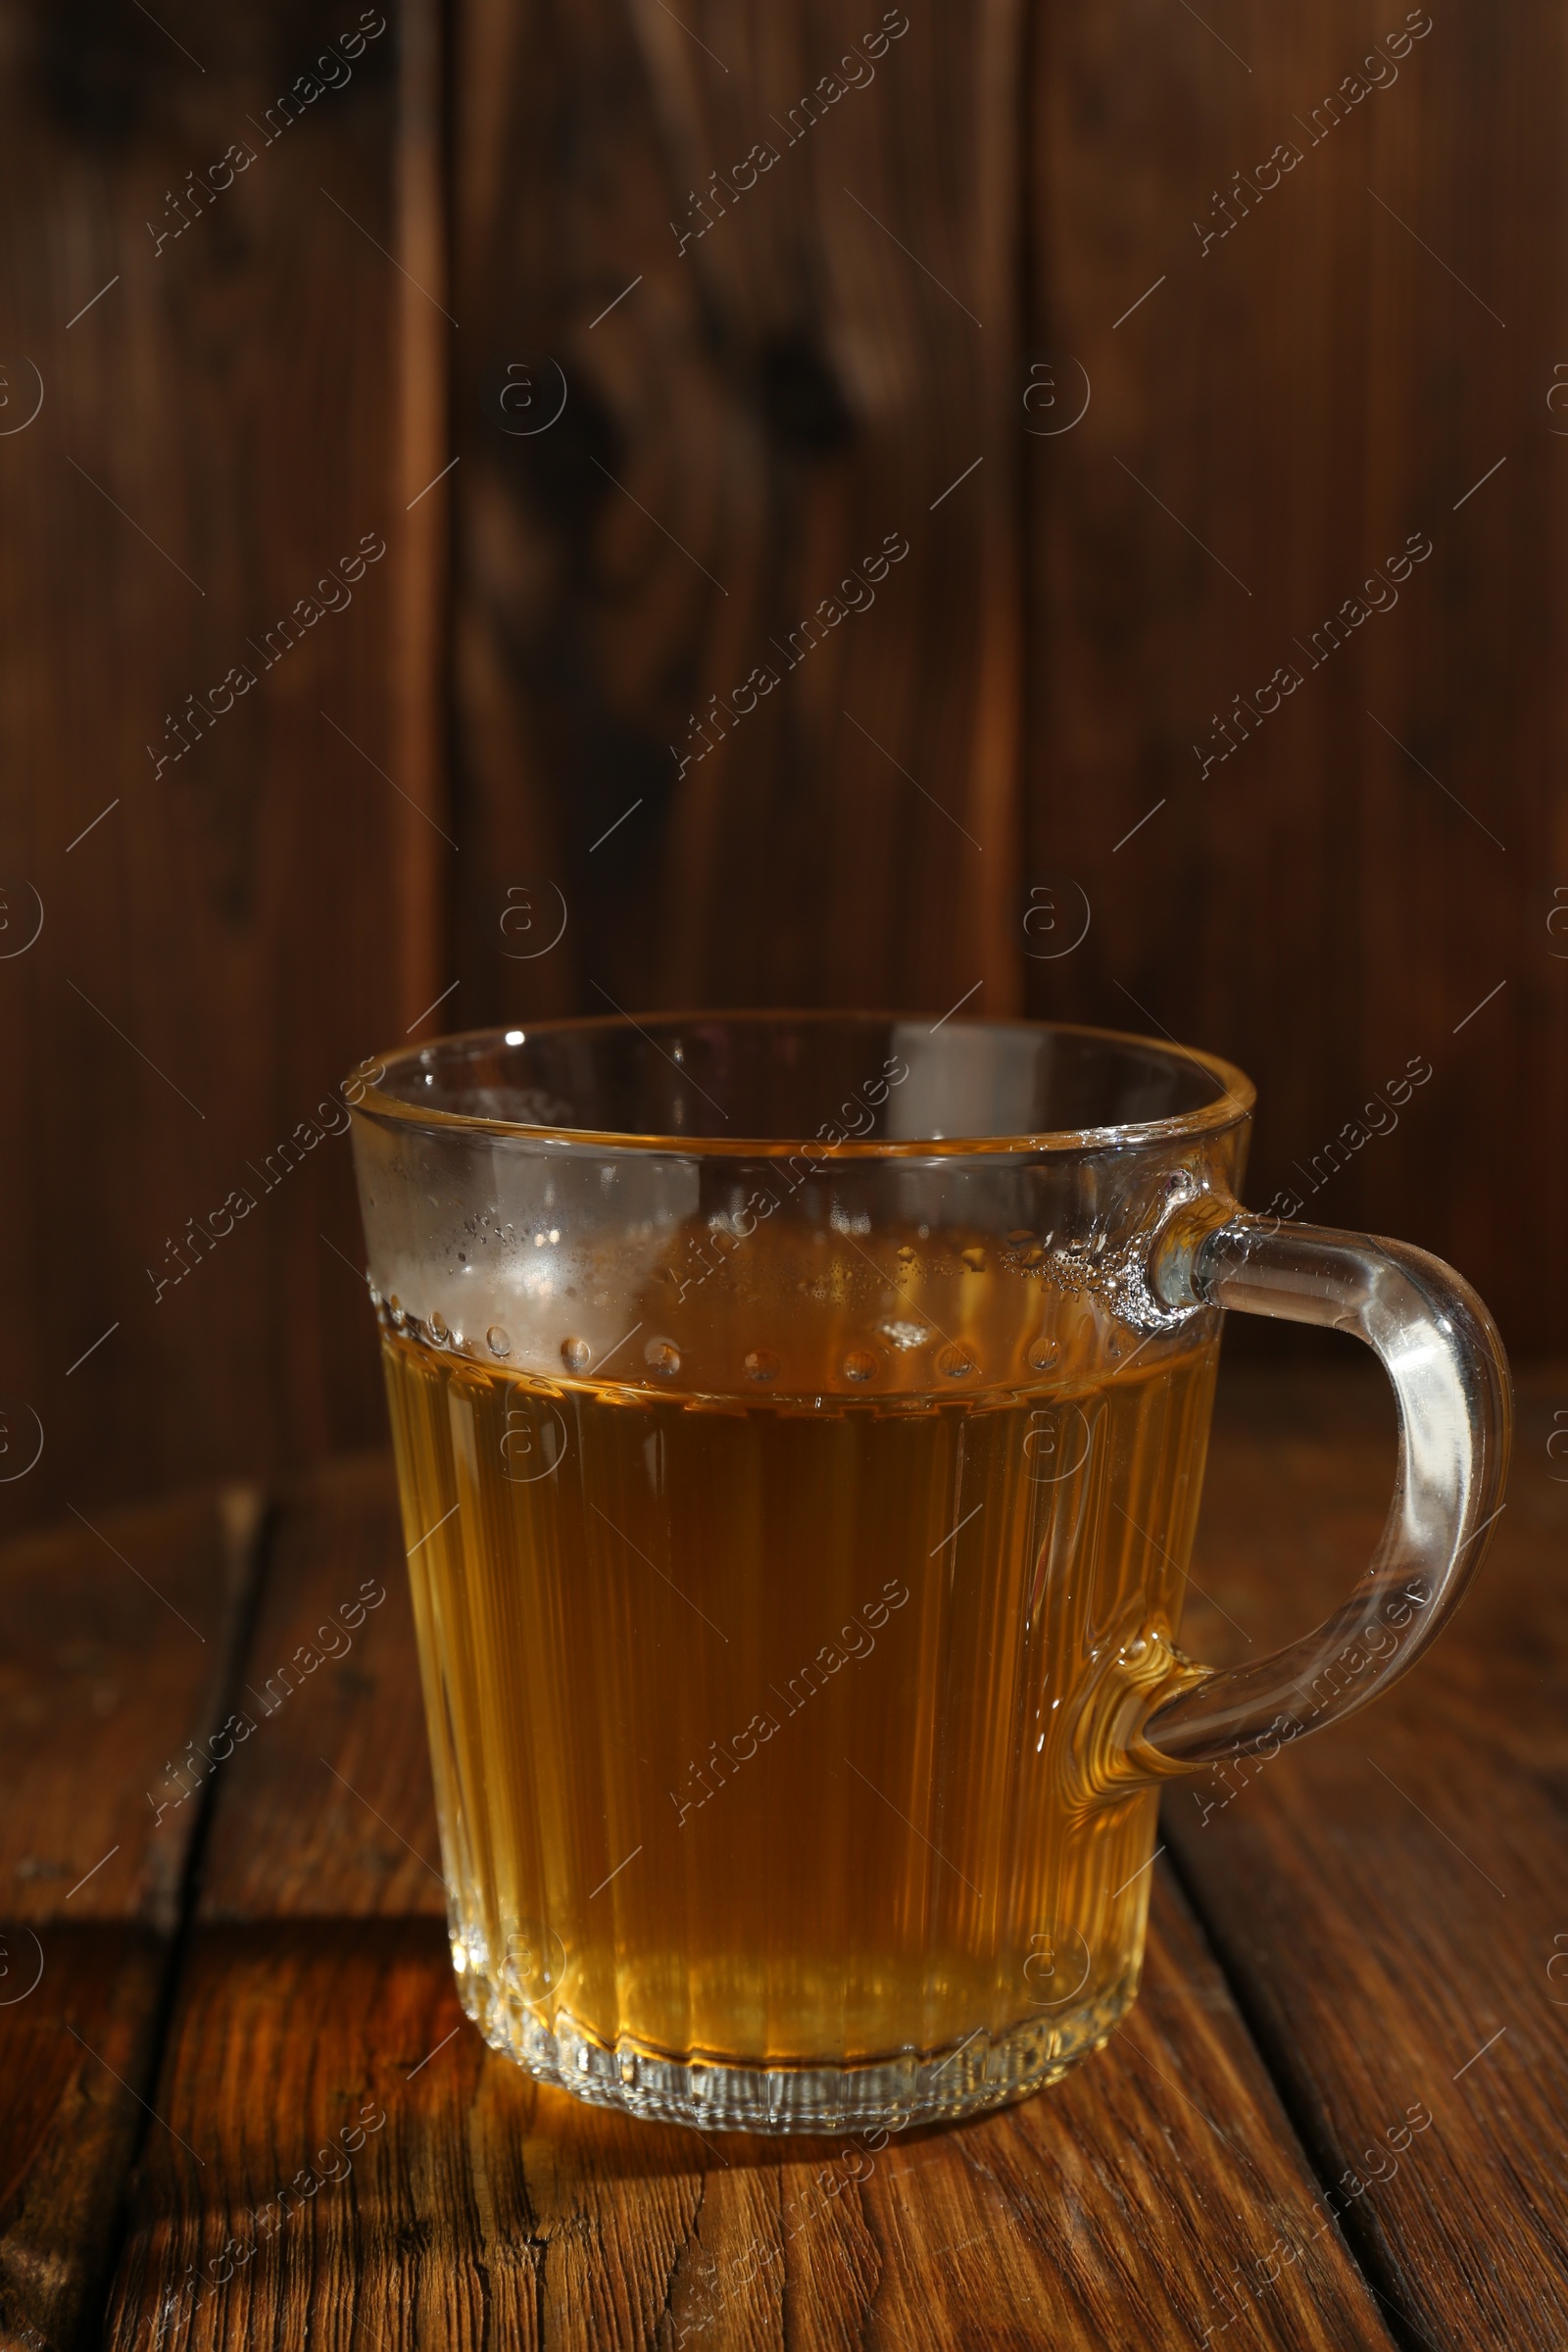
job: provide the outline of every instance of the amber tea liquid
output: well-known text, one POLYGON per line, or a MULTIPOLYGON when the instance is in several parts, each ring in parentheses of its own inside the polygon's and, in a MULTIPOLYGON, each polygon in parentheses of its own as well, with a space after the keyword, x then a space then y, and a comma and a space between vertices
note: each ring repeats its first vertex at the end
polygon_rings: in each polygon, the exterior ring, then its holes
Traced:
POLYGON ((1176 1627, 1204 1457, 1215 1346, 1126 1345, 1126 1363, 1074 1372, 1074 1349, 1019 1385, 879 1395, 708 1395, 570 1377, 546 1381, 485 1366, 385 1324, 385 1353, 460 1981, 466 2006, 493 2043, 592 2097, 598 2082, 650 2114, 690 2112, 708 2066, 723 2067, 715 2123, 865 2121, 914 2097, 921 2115, 958 2110, 982 2079, 1004 2096, 1053 2079, 1107 2033, 1136 1990, 1153 1844, 1154 1793, 1089 1801, 1074 1752, 1115 1654, 1176 1627))

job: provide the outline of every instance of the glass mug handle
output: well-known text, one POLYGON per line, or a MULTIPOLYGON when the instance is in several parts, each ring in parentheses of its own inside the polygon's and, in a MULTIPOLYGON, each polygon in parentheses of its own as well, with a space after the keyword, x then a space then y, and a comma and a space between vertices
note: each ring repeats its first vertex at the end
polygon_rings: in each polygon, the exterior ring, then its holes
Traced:
POLYGON ((1348 1598, 1320 1628, 1255 1663, 1216 1670, 1202 1667, 1160 1645, 1166 1669, 1123 1655, 1124 1695, 1091 1733, 1093 1755, 1080 1756, 1088 1781, 1108 1795, 1211 1762, 1277 1750, 1282 1742, 1327 1726, 1370 1701, 1409 1667, 1454 1611, 1483 1554, 1486 1536, 1500 1509, 1511 1438, 1511 1389, 1501 1341, 1487 1307, 1456 1272, 1432 1254, 1396 1242, 1253 1216, 1210 1196, 1200 1208, 1165 1225, 1150 1269, 1151 1285, 1167 1307, 1214 1306, 1348 1330, 1371 1346, 1392 1382, 1398 1410, 1398 1460, 1393 1503, 1372 1561, 1348 1598))

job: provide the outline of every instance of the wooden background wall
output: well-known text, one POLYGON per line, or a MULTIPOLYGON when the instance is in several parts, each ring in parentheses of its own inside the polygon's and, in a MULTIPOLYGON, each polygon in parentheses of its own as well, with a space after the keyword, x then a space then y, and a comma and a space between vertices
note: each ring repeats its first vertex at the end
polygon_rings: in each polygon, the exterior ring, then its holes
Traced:
POLYGON ((794 1001, 1058 1014, 1167 1032, 1232 1054, 1262 1087, 1250 1197, 1266 1201, 1414 1057, 1433 1069, 1393 1131, 1359 1149, 1311 1208, 1438 1248, 1477 1280, 1521 1354, 1561 1346, 1568 964, 1562 640, 1568 421, 1561 12, 1543 1, 1434 0, 1431 12, 1344 0, 1287 13, 1258 0, 974 0, 887 11, 831 0, 457 0, 319 11, 10 0, 0 13, 5 200, 0 385, 0 1042, 8 1083, 0 1352, 7 1526, 218 1472, 266 1471, 380 1435, 347 1145, 331 1135, 177 1284, 177 1245, 373 1047, 514 1013, 794 1001), (1426 559, 1314 669, 1312 635, 1414 533, 1426 559), (248 661, 258 682, 174 757, 169 719, 248 661), (337 603, 269 668, 266 632, 301 598, 337 603), (1219 723, 1285 664, 1303 680, 1267 717, 1219 723), (342 601, 322 579, 366 536, 386 546, 342 601), (808 652, 791 632, 829 596, 857 604, 808 652), (274 107, 305 75, 313 92, 285 130, 274 107))

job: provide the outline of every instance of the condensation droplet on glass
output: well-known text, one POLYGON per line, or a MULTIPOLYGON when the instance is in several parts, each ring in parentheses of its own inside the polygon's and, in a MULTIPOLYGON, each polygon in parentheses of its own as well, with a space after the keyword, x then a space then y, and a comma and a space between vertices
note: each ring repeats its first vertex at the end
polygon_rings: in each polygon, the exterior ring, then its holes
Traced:
POLYGON ((986 1270, 986 1260, 983 1249, 975 1246, 963 1250, 960 1253, 961 1262, 969 1272, 982 1273, 986 1270))
POLYGON ((899 1247, 897 1256, 901 1265, 907 1270, 914 1268, 918 1262, 918 1254, 911 1245, 906 1244, 899 1247))
POLYGON ((402 1330, 407 1323, 407 1312, 396 1294, 388 1296, 387 1303, 393 1324, 397 1329, 402 1330))
POLYGON ((1047 1337, 1040 1337, 1031 1343, 1027 1354, 1027 1361, 1032 1370, 1044 1372, 1054 1367, 1057 1360, 1059 1349, 1056 1342, 1047 1337))
POLYGON ((569 1371, 580 1374, 586 1372, 592 1360, 593 1350, 589 1342, 580 1337, 570 1336, 562 1342, 560 1351, 564 1363, 569 1371))
POLYGON ((878 1359, 873 1351, 866 1349, 852 1349, 844 1358, 843 1369, 847 1378, 859 1384, 872 1379, 878 1367, 878 1359))
POLYGON ((379 1309, 382 1302, 380 1295, 373 1281, 368 1275, 367 1279, 369 1301, 373 1309, 379 1309))
POLYGON ((444 1346, 452 1335, 441 1311, 438 1307, 431 1312, 428 1323, 428 1328, 431 1338, 437 1346, 444 1346))
POLYGON ((1005 1237, 1009 1247, 1019 1249, 1034 1241, 1035 1237, 1032 1229, 1020 1228, 1010 1231, 1005 1237))
POLYGON ((511 1344, 509 1336, 502 1326, 492 1324, 487 1333, 487 1343, 492 1353, 499 1358, 506 1358, 511 1353, 511 1344))
POLYGON ((681 1362, 679 1350, 672 1343, 656 1339, 649 1342, 644 1350, 645 1360, 653 1371, 664 1377, 671 1377, 679 1371, 681 1362))
POLYGON ((970 1350, 962 1345, 955 1343, 944 1348, 937 1356, 937 1367, 945 1376, 956 1379, 962 1379, 972 1374, 976 1368, 975 1358, 970 1350))
POLYGON ((744 1368, 749 1378, 759 1382, 768 1382, 777 1377, 781 1361, 775 1352, 767 1348, 750 1350, 744 1358, 744 1368))

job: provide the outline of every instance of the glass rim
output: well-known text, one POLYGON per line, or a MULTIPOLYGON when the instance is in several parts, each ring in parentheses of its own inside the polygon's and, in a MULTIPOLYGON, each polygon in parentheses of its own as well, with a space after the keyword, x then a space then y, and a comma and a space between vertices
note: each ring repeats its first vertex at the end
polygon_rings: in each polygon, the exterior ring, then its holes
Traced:
MULTIPOLYGON (((862 1025, 920 1026, 924 1014, 840 1008, 748 1007, 576 1015, 490 1024, 370 1055, 341 1085, 349 1108, 396 1129, 481 1134, 550 1145, 685 1158, 778 1159, 801 1154, 863 1161, 1022 1155, 1142 1145, 1214 1135, 1245 1121, 1255 1107, 1256 1086, 1237 1065, 1212 1053, 1138 1033, 1077 1022, 1012 1016, 952 1020, 953 1033, 1021 1031, 1073 1036, 1144 1051, 1167 1061, 1193 1064, 1217 1086, 1214 1098, 1186 1111, 1153 1119, 1004 1136, 874 1139, 852 1137, 830 1145, 820 1138, 697 1136, 515 1121, 409 1102, 383 1091, 382 1082, 398 1065, 415 1064, 434 1050, 482 1044, 514 1049, 537 1035, 621 1031, 694 1024, 862 1025), (379 1073, 373 1082, 362 1074, 369 1064, 379 1073)), ((950 1025, 943 1018, 926 1033, 950 1025)))

